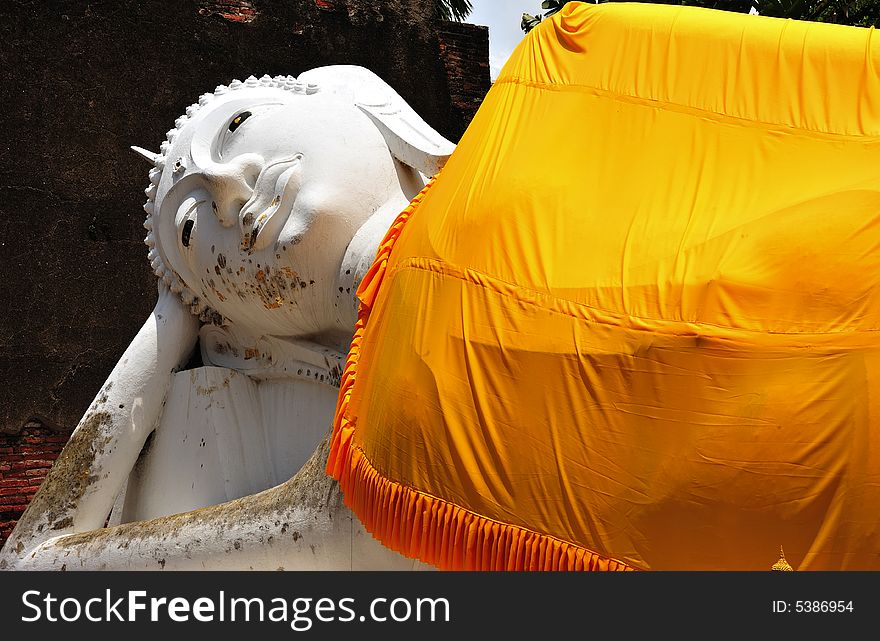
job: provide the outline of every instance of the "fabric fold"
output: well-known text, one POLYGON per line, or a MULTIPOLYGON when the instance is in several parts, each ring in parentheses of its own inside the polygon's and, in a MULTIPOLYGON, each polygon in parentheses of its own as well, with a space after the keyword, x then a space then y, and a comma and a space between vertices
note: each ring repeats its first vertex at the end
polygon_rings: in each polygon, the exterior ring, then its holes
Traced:
POLYGON ((783 545, 788 561, 798 570, 880 569, 880 209, 880 45, 871 30, 665 5, 572 3, 533 30, 514 51, 445 167, 392 224, 358 293, 362 305, 341 382, 327 471, 341 483, 346 502, 371 533, 390 548, 448 570, 769 570, 783 545))

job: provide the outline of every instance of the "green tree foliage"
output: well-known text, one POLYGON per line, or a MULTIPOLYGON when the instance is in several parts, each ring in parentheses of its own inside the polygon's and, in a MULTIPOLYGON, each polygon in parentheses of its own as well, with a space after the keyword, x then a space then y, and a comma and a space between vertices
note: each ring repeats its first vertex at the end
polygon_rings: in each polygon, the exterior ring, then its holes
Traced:
MULTIPOLYGON (((526 34, 540 23, 542 19, 542 14, 533 15, 523 12, 521 22, 521 28, 526 34)), ((569 0, 545 0, 540 7, 545 10, 543 18, 548 17, 558 12, 569 0)))
POLYGON ((437 0, 436 5, 437 16, 441 19, 455 21, 463 21, 472 12, 472 4, 471 0, 437 0))
POLYGON ((762 0, 757 8, 761 15, 827 22, 866 27, 877 26, 880 22, 880 0, 827 0, 817 1, 795 0, 762 0))
MULTIPOLYGON (((880 0, 651 0, 656 3, 687 5, 746 13, 754 8, 760 14, 766 16, 816 21, 867 27, 880 25, 880 0)), ((545 13, 534 15, 523 13, 520 27, 527 33, 544 19, 558 12, 569 0, 545 0, 541 6, 545 13)))

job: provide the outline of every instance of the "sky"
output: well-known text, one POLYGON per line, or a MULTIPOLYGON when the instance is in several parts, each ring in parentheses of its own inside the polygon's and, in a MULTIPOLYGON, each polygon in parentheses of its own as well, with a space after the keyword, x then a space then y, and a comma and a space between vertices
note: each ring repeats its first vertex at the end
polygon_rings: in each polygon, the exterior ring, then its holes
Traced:
POLYGON ((473 11, 465 21, 472 24, 484 25, 489 27, 490 67, 491 80, 495 80, 501 68, 524 35, 520 27, 521 17, 524 12, 534 15, 542 13, 541 6, 542 0, 472 0, 473 11))

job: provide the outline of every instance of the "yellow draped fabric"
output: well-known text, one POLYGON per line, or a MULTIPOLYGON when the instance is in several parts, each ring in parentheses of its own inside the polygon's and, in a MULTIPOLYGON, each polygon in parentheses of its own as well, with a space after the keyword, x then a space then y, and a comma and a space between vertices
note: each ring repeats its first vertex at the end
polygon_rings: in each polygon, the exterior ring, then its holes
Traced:
POLYGON ((328 471, 340 481, 348 504, 373 534, 391 548, 448 569, 770 569, 782 544, 794 569, 880 569, 880 61, 880 40, 872 30, 670 6, 572 3, 523 38, 440 176, 397 218, 360 290, 361 314, 342 384, 328 471))

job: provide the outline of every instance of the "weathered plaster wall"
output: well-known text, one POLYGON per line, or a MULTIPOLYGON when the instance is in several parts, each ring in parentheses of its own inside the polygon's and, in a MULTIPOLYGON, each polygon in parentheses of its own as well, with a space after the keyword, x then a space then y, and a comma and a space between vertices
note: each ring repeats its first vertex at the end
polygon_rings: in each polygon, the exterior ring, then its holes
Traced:
POLYGON ((120 0, 103 3, 66 0, 51 2, 26 1, 0 4, 0 102, 4 110, 0 140, 0 420, 0 516, 0 542, 49 466, 25 466, 20 456, 34 454, 33 461, 51 461, 155 303, 155 280, 147 263, 143 224, 147 165, 127 148, 133 144, 156 150, 177 117, 202 93, 247 75, 297 74, 310 68, 330 64, 358 64, 371 69, 392 85, 433 127, 452 140, 458 140, 489 86, 487 29, 432 20, 431 4, 414 0, 180 0, 120 0))

